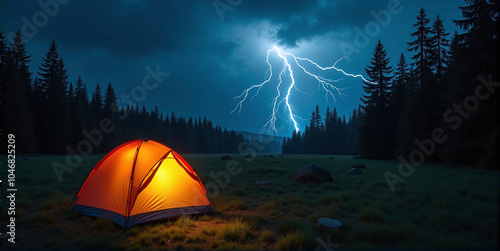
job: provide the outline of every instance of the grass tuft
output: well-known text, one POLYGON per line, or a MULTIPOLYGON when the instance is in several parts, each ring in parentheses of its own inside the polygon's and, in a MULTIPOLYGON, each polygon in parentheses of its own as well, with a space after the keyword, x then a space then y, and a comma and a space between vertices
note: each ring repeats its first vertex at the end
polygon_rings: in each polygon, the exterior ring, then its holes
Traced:
POLYGON ((249 225, 244 221, 240 218, 236 218, 230 223, 220 228, 217 234, 217 237, 228 242, 243 243, 248 239, 251 233, 250 232, 251 229, 249 225))
POLYGON ((271 243, 275 241, 274 232, 266 229, 261 232, 259 238, 259 242, 266 242, 271 243))
POLYGON ((187 229, 190 227, 196 226, 195 225, 194 221, 192 217, 193 216, 188 215, 182 215, 178 217, 174 224, 178 227, 180 228, 187 229))
POLYGON ((279 238, 276 243, 275 248, 279 250, 310 250, 314 249, 317 245, 316 241, 313 234, 310 231, 298 230, 287 234, 279 238))

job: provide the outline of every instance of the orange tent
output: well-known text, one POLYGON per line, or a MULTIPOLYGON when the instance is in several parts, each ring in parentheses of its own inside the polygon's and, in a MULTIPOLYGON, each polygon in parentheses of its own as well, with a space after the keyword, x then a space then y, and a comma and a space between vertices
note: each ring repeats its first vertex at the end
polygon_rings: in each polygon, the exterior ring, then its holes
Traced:
POLYGON ((195 172, 183 158, 170 148, 160 143, 150 140, 134 140, 117 147, 104 157, 93 169, 78 193, 74 209, 82 214, 110 219, 125 228, 144 222, 169 217, 185 214, 191 214, 209 212, 214 212, 203 185, 195 172))

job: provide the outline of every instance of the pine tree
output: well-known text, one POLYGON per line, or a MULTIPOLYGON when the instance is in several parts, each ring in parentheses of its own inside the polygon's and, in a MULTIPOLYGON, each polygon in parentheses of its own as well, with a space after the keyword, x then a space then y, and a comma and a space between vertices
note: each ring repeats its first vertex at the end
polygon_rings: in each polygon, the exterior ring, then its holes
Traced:
MULTIPOLYGON (((0 31, 0 63, 3 67, 5 65, 6 55, 8 49, 7 44, 3 35, 3 33, 1 29, 0 31)), ((1 69, 0 69, 1 72, 3 70, 1 69)))
POLYGON ((456 98, 456 88, 460 86, 456 84, 459 83, 464 79, 469 67, 468 64, 465 52, 465 46, 457 31, 455 31, 451 39, 449 48, 449 52, 446 59, 448 63, 447 67, 447 71, 445 73, 441 87, 444 94, 442 98, 446 100, 451 100, 456 98))
POLYGON ((39 68, 38 76, 40 76, 41 92, 43 95, 42 99, 47 100, 48 96, 49 89, 52 83, 56 81, 56 76, 57 64, 60 57, 57 51, 57 46, 53 40, 46 54, 42 64, 39 68))
MULTIPOLYGON (((6 41, 5 43, 5 38, 1 29, 0 30, 0 77, 2 77, 2 84, 4 84, 5 78, 6 61, 8 48, 7 45, 6 41)), ((4 126, 3 116, 0 116, 0 125, 4 126)), ((3 146, 5 145, 4 142, 6 142, 3 138, 1 143, 2 149, 6 149, 3 146)), ((3 101, 2 104, 4 103, 3 101)))
MULTIPOLYGON (((104 95, 103 106, 103 118, 110 120, 112 124, 115 129, 111 132, 104 135, 103 142, 102 151, 106 152, 110 151, 120 144, 118 137, 119 133, 117 132, 121 129, 116 129, 117 126, 119 126, 117 114, 118 113, 117 98, 113 88, 109 82, 106 91, 104 95)), ((153 130, 147 130, 150 132, 153 130)))
MULTIPOLYGON (((98 128, 100 122, 104 115, 103 114, 103 101, 102 92, 99 83, 96 86, 95 90, 93 91, 91 100, 90 105, 91 126, 94 128, 98 128)), ((103 150, 101 145, 97 145, 94 149, 94 153, 99 153, 103 150)), ((132 126, 132 131, 135 131, 136 127, 136 125, 132 126)), ((135 120, 134 123, 138 122, 140 121, 135 120)), ((137 126, 137 130, 139 129, 137 126)))
POLYGON ((411 65, 415 67, 418 83, 422 88, 430 78, 430 65, 429 61, 431 56, 431 52, 432 42, 430 38, 431 28, 427 26, 430 21, 425 11, 422 7, 417 18, 417 22, 413 26, 418 29, 410 35, 416 38, 413 42, 407 42, 410 47, 408 51, 417 53, 411 58, 415 61, 411 65))
MULTIPOLYGON (((471 0, 466 0, 467 6, 461 7, 463 19, 453 21, 465 32, 458 36, 458 42, 452 41, 452 62, 450 62, 450 71, 457 71, 460 76, 452 76, 448 73, 446 78, 453 77, 455 81, 447 83, 452 92, 446 96, 447 107, 451 107, 455 104, 464 102, 464 99, 474 93, 477 86, 482 84, 477 78, 491 79, 496 82, 499 78, 498 70, 500 66, 499 57, 500 40, 499 27, 500 6, 496 4, 491 4, 487 1, 471 0), (454 48, 458 44, 459 50, 454 48)), ((500 97, 500 93, 495 91, 486 99, 481 101, 480 106, 473 112, 454 130, 450 133, 443 150, 443 159, 447 162, 475 165, 480 161, 484 164, 488 163, 489 167, 498 168, 497 159, 497 153, 494 144, 488 144, 490 138, 498 138, 498 129, 500 125, 500 113, 498 104, 500 97)))
MULTIPOLYGON (((394 132, 398 132, 399 128, 399 123, 403 110, 405 100, 407 93, 407 87, 409 79, 409 74, 408 63, 407 63, 403 53, 402 53, 398 62, 396 71, 395 76, 394 82, 391 89, 391 98, 389 108, 389 121, 392 121, 388 126, 390 131, 394 132)), ((397 145, 397 133, 393 133, 390 138, 387 139, 389 148, 396 149, 397 145)))
POLYGON ((30 61, 30 57, 27 53, 21 33, 18 31, 15 35, 9 49, 4 42, 4 38, 2 37, 1 49, 2 67, 2 101, 3 112, 2 116, 3 138, 2 142, 6 142, 5 138, 8 134, 12 134, 16 135, 16 139, 17 145, 16 152, 21 153, 31 153, 36 151, 35 135, 33 124, 33 116, 30 97, 31 91, 31 75, 28 65, 30 61))
POLYGON ((104 96, 103 105, 103 113, 105 117, 111 118, 118 110, 117 102, 117 98, 113 88, 112 87, 110 83, 109 83, 104 96))
POLYGON ((103 118, 102 117, 103 111, 103 103, 102 92, 100 88, 99 84, 97 84, 95 89, 92 95, 91 104, 92 110, 94 115, 99 119, 103 118))
MULTIPOLYGON (((417 123, 413 125, 416 129, 415 134, 417 137, 412 140, 418 139, 422 140, 431 137, 431 132, 436 126, 442 115, 439 110, 441 102, 438 96, 439 90, 438 81, 441 81, 442 76, 435 78, 432 67, 437 65, 435 64, 438 53, 438 48, 434 48, 433 42, 443 42, 442 38, 446 31, 441 30, 442 34, 438 34, 440 38, 434 36, 437 41, 432 41, 433 30, 428 25, 430 21, 426 14, 422 7, 417 18, 417 22, 413 25, 418 29, 412 35, 416 40, 407 44, 410 46, 409 51, 417 53, 412 58, 413 60, 414 72, 416 83, 415 87, 416 89, 415 103, 421 104, 413 111, 422 118, 413 122, 417 123)), ((432 161, 436 160, 435 151, 425 159, 432 161)), ((434 27, 440 26, 441 20, 436 22, 434 27)), ((442 48, 439 48, 440 52, 442 55, 442 48)))
POLYGON ((69 104, 71 109, 73 109, 73 104, 75 100, 74 101, 75 97, 75 91, 73 87, 73 85, 71 82, 68 88, 67 95, 66 99, 69 104))
POLYGON ((62 154, 66 152, 66 147, 72 143, 72 136, 70 124, 70 117, 69 108, 67 100, 68 80, 68 76, 62 59, 57 52, 57 46, 53 40, 41 66, 39 66, 39 73, 41 86, 42 96, 44 103, 39 111, 42 117, 43 123, 40 138, 41 150, 46 153, 51 153, 62 154))
POLYGON ((76 101, 82 104, 88 104, 88 95, 87 91, 86 86, 80 76, 79 76, 75 84, 75 97, 76 101))
POLYGON ((417 137, 419 133, 419 127, 418 129, 419 122, 422 118, 422 114, 417 112, 418 107, 421 106, 421 100, 417 98, 417 87, 416 89, 417 78, 414 71, 410 68, 406 89, 405 98, 402 107, 401 114, 398 121, 394 121, 398 124, 397 135, 397 141, 395 152, 395 156, 401 155, 406 157, 414 148, 414 141, 417 137))
POLYGON ((391 100, 391 112, 392 116, 391 121, 398 121, 399 119, 406 93, 409 79, 409 74, 408 64, 403 53, 402 53, 398 62, 394 81, 391 92, 392 93, 391 100))
POLYGON ((390 66, 390 60, 388 57, 383 45, 380 40, 379 40, 375 48, 372 59, 370 60, 371 66, 368 66, 365 70, 367 74, 370 79, 370 82, 363 81, 364 85, 363 88, 366 93, 361 99, 363 104, 363 108, 367 109, 372 107, 376 107, 381 109, 388 105, 390 97, 390 81, 394 78, 390 75, 392 72, 392 66, 390 66))
POLYGON ((82 131, 85 129, 90 130, 89 126, 91 120, 89 104, 87 90, 85 85, 82 80, 80 76, 79 76, 75 84, 73 95, 73 99, 71 107, 72 111, 72 116, 71 125, 74 145, 75 147, 81 141, 85 139, 85 137, 82 131))
POLYGON ((460 20, 453 20, 453 22, 465 32, 459 37, 471 45, 483 41, 483 42, 495 40, 498 42, 499 36, 499 32, 498 28, 500 24, 500 21, 498 17, 500 13, 500 7, 496 4, 491 4, 483 0, 464 0, 468 5, 459 8, 461 11, 464 19, 460 20))
POLYGON ((406 85, 407 82, 409 77, 409 71, 408 64, 405 57, 403 53, 401 53, 401 55, 397 65, 397 67, 395 75, 395 81, 397 84, 401 84, 406 85))
POLYGON ((322 130, 323 125, 322 122, 321 115, 319 110, 319 106, 317 105, 316 105, 314 121, 315 121, 315 126, 318 130, 322 130))
POLYGON ((347 124, 346 131, 347 129, 346 138, 346 142, 345 146, 346 148, 345 153, 348 154, 356 154, 358 153, 357 149, 358 137, 358 115, 356 109, 354 109, 352 115, 350 116, 349 121, 347 124))
POLYGON ((432 60, 433 62, 432 67, 435 73, 436 78, 436 82, 439 86, 442 82, 442 79, 445 72, 446 67, 448 63, 448 56, 449 52, 448 48, 449 44, 449 39, 446 37, 450 35, 447 33, 445 28, 443 24, 443 20, 441 20, 439 15, 438 15, 432 26, 431 31, 433 35, 431 38, 432 51, 432 60))
POLYGON ((330 123, 332 114, 331 115, 330 109, 328 106, 325 113, 325 117, 324 122, 325 127, 330 123))
POLYGON ((317 123, 316 122, 316 113, 317 112, 313 111, 311 117, 309 127, 311 129, 315 129, 317 123))
POLYGON ((11 44, 11 48, 10 48, 12 56, 14 61, 15 67, 20 74, 21 80, 17 85, 23 85, 21 88, 25 89, 29 95, 31 92, 31 75, 28 65, 31 60, 31 56, 27 55, 26 45, 23 41, 22 33, 18 30, 15 35, 11 44))
POLYGON ((391 81, 393 77, 391 74, 393 70, 386 52, 380 39, 375 47, 372 59, 370 61, 371 65, 365 68, 370 81, 363 81, 364 85, 363 88, 366 93, 361 99, 365 113, 359 129, 360 131, 359 151, 364 156, 372 158, 387 158, 391 157, 393 149, 390 149, 390 145, 387 140, 392 137, 393 132, 390 131, 389 113, 388 109, 391 96, 391 81))

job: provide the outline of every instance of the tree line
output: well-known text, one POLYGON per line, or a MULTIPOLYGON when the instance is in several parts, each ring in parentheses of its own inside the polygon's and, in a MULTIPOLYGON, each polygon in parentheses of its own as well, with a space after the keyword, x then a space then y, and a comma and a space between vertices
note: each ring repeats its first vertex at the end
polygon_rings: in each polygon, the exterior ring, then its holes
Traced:
POLYGON ((441 162, 498 168, 496 161, 498 150, 498 136, 500 124, 498 105, 499 91, 494 91, 492 85, 498 85, 499 53, 499 34, 498 29, 499 5, 490 4, 482 0, 466 0, 466 6, 460 8, 464 19, 452 21, 464 32, 460 34, 456 31, 451 37, 438 14, 432 23, 422 6, 414 24, 413 41, 406 43, 412 60, 408 63, 403 52, 394 68, 380 39, 375 47, 369 66, 365 69, 370 82, 365 81, 363 86, 365 93, 362 99, 362 116, 359 128, 359 152, 363 157, 384 159, 396 157, 418 163, 427 162, 441 162))
POLYGON ((103 121, 109 124, 110 132, 104 133, 100 142, 92 149, 93 153, 106 153, 127 141, 142 138, 152 139, 164 143, 179 152, 222 153, 237 152, 239 144, 244 141, 244 137, 232 130, 223 129, 219 126, 215 126, 206 118, 183 118, 172 113, 166 116, 156 107, 148 112, 145 106, 139 107, 138 103, 133 106, 118 107, 116 94, 111 84, 102 87, 98 84, 89 97, 88 88, 80 76, 75 83, 68 82, 68 74, 63 59, 59 53, 55 42, 51 43, 34 78, 28 67, 31 58, 28 54, 21 34, 19 30, 8 45, 2 34, 0 46, 2 83, 2 113, 3 138, 8 133, 16 134, 16 152, 24 153, 67 154, 69 148, 76 149, 78 143, 89 138, 92 131, 99 129, 103 121))
POLYGON ((357 145, 358 132, 357 128, 359 123, 361 109, 354 110, 347 122, 345 116, 339 116, 335 107, 332 112, 328 106, 326 110, 324 119, 322 119, 318 105, 312 113, 309 125, 305 127, 304 133, 293 131, 291 138, 284 138, 282 145, 282 153, 287 154, 334 154, 338 155, 347 154, 358 154, 357 145))
POLYGON ((370 63, 365 69, 369 81, 363 81, 364 94, 361 99, 360 109, 352 115, 348 123, 328 115, 324 123, 320 124, 318 108, 313 114, 310 125, 303 134, 296 132, 283 143, 283 153, 305 153, 352 154, 357 152, 351 147, 357 145, 357 149, 362 157, 378 159, 396 158, 418 163, 429 162, 440 162, 498 168, 497 160, 500 122, 499 111, 499 84, 499 13, 500 5, 481 0, 465 0, 466 5, 460 8, 463 19, 452 21, 462 33, 455 31, 451 38, 439 15, 431 22, 424 8, 420 9, 414 24, 413 41, 407 42, 407 51, 411 56, 409 63, 403 51, 394 67, 381 40, 376 44, 370 63), (355 124, 357 133, 353 133, 351 124, 355 124))

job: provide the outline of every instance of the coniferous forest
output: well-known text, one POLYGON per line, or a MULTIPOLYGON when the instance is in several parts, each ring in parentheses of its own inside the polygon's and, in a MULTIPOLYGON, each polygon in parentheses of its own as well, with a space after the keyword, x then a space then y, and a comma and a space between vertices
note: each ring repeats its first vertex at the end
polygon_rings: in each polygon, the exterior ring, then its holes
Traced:
POLYGON ((150 138, 174 146, 177 152, 224 153, 237 152, 238 145, 244 141, 243 136, 214 125, 206 118, 185 118, 176 116, 172 111, 171 115, 164 115, 156 108, 150 111, 138 104, 134 106, 118 107, 116 94, 111 84, 102 86, 98 84, 94 90, 89 92, 81 76, 75 83, 68 82, 68 74, 62 57, 58 52, 56 43, 52 41, 35 75, 28 67, 31 58, 26 49, 20 32, 18 31, 11 44, 7 44, 2 35, 0 49, 2 68, 2 103, 3 107, 2 124, 5 131, 16 135, 18 153, 65 154, 75 152, 81 147, 83 152, 90 151, 78 145, 82 140, 93 143, 91 151, 95 153, 106 153, 125 142, 141 138, 150 138), (101 131, 104 123, 106 130, 101 131))
POLYGON ((440 162, 498 168, 497 160, 500 122, 499 111, 499 61, 499 31, 498 27, 499 5, 480 0, 467 0, 465 6, 460 7, 463 18, 459 20, 452 20, 460 32, 452 32, 446 30, 440 17, 428 17, 423 6, 416 16, 411 41, 407 41, 407 51, 401 53, 398 59, 390 59, 387 54, 388 48, 379 40, 375 47, 369 64, 365 69, 369 82, 363 82, 364 93, 359 111, 354 111, 347 123, 345 118, 339 118, 334 108, 333 114, 327 109, 326 118, 322 121, 318 108, 313 112, 310 124, 303 133, 296 133, 284 141, 283 153, 355 154, 359 153, 363 157, 378 159, 396 158, 417 162, 440 162), (404 55, 410 55, 409 60, 404 55))
POLYGON ((323 120, 318 105, 315 110, 312 114, 309 125, 305 129, 304 133, 294 131, 291 138, 284 138, 282 146, 282 153, 307 154, 335 154, 339 155, 346 154, 358 154, 357 146, 358 130, 357 129, 360 117, 361 109, 354 110, 347 123, 345 116, 339 116, 335 107, 332 112, 328 106, 323 120))

